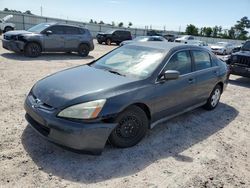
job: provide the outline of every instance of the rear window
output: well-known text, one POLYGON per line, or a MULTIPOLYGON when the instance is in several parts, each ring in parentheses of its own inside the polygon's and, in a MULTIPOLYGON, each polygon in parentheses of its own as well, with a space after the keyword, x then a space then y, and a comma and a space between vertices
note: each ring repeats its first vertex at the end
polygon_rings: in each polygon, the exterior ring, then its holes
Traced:
POLYGON ((195 68, 196 72, 198 70, 202 70, 208 68, 212 67, 211 66, 211 59, 209 53, 205 52, 206 51, 202 51, 194 50, 196 51, 192 51, 195 64, 195 68))
POLYGON ((126 36, 130 36, 132 34, 128 31, 115 31, 115 33, 121 35, 126 36))

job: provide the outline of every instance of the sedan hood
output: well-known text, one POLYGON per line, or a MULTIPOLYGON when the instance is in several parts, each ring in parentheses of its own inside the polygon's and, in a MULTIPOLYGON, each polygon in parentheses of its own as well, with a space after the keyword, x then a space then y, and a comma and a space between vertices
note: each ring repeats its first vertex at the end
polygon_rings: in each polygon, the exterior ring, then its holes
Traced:
POLYGON ((32 32, 30 32, 23 30, 13 30, 15 31, 10 31, 4 34, 7 36, 17 35, 24 34, 32 34, 32 32))
POLYGON ((130 78, 117 75, 104 70, 94 68, 87 65, 83 65, 56 73, 41 80, 37 82, 34 86, 32 90, 32 94, 44 103, 51 106, 55 108, 63 106, 71 100, 76 99, 82 96, 83 97, 86 95, 94 93, 103 92, 106 90, 111 89, 115 87, 135 81, 135 80, 130 78))
POLYGON ((245 56, 249 57, 250 55, 250 51, 245 51, 241 50, 241 51, 234 53, 231 55, 245 56))

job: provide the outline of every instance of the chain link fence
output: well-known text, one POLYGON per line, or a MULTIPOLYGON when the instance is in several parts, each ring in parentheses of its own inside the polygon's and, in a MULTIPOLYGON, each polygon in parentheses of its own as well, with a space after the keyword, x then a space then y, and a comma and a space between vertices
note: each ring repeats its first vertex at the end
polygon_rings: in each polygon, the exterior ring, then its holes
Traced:
MULTIPOLYGON (((76 21, 62 19, 46 17, 25 14, 19 13, 14 13, 10 12, 0 11, 0 18, 2 18, 12 13, 13 17, 13 18, 9 20, 9 22, 14 23, 16 27, 16 30, 26 30, 35 25, 45 22, 54 22, 70 24, 84 27, 88 29, 91 33, 94 38, 96 36, 98 32, 104 32, 108 30, 115 29, 122 29, 119 27, 103 24, 94 24, 76 21)), ((196 40, 206 41, 207 43, 212 44, 220 41, 229 42, 230 42, 236 45, 240 44, 245 41, 236 40, 205 37, 195 37, 196 40)), ((147 35, 147 29, 135 28, 121 28, 127 30, 129 30, 130 31, 133 37, 139 36, 143 36, 147 35)), ((173 34, 177 35, 178 33, 179 32, 167 31, 162 31, 162 33, 167 34, 173 34)))

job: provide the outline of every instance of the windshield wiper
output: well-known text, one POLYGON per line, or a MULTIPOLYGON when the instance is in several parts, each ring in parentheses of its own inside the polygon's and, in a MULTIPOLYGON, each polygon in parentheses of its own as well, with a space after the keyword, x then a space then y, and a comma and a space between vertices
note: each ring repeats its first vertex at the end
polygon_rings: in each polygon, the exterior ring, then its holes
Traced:
POLYGON ((122 76, 127 76, 125 75, 120 73, 114 70, 109 70, 108 68, 107 72, 108 70, 111 74, 112 73, 122 76))

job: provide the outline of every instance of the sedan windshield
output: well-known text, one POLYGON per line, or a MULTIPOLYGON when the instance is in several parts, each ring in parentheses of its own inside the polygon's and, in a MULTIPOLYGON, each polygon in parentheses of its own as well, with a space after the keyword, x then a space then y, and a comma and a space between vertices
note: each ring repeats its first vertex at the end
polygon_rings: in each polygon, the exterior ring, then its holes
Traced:
POLYGON ((217 43, 216 44, 216 45, 220 46, 224 46, 223 47, 227 45, 227 43, 219 42, 217 43))
POLYGON ((142 42, 150 40, 149 39, 149 37, 145 36, 139 36, 141 37, 137 37, 132 40, 135 41, 142 41, 142 42))
POLYGON ((124 46, 117 49, 108 54, 101 58, 91 65, 92 66, 99 69, 103 69, 111 72, 117 74, 125 76, 134 76, 142 79, 147 77, 150 76, 162 61, 164 57, 164 51, 162 50, 152 48, 137 46, 128 45, 130 46, 124 46))
POLYGON ((40 33, 41 32, 50 26, 51 24, 46 23, 42 23, 40 24, 39 24, 30 28, 31 29, 28 29, 29 32, 40 33))

